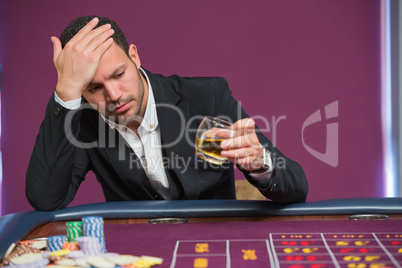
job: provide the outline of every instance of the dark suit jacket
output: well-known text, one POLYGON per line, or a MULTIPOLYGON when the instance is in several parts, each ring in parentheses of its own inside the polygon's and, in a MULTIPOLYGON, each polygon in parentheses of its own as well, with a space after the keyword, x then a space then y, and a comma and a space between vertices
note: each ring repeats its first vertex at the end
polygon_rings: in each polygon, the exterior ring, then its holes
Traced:
MULTIPOLYGON (((88 171, 92 170, 102 186, 106 201, 129 200, 143 200, 162 199, 149 184, 144 169, 138 164, 138 158, 117 131, 109 127, 95 110, 88 108, 84 104, 82 109, 70 111, 57 104, 52 96, 48 104, 44 120, 41 125, 26 174, 26 194, 29 202, 36 210, 51 210, 64 208, 72 201, 80 184, 88 171)), ((227 83, 223 78, 185 78, 177 76, 166 77, 146 71, 153 89, 156 104, 164 155, 168 167, 166 171, 170 182, 178 190, 172 195, 177 199, 235 199, 234 174, 233 166, 230 162, 220 166, 212 165, 196 157, 194 146, 195 132, 204 116, 222 116, 233 122, 248 116, 232 96, 227 83)), ((245 177, 268 198, 277 202, 305 202, 308 190, 308 185, 302 168, 295 162, 287 158, 264 136, 256 130, 261 143, 271 152, 274 163, 281 162, 277 167, 268 185, 262 186, 256 184, 244 171, 245 177)))

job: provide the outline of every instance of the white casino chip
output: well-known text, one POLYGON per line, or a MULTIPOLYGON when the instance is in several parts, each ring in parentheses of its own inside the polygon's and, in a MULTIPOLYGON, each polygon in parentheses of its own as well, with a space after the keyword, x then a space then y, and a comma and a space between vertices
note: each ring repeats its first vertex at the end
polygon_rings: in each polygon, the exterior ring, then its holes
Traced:
POLYGON ((92 266, 98 268, 114 268, 115 266, 115 264, 111 262, 110 262, 105 259, 101 257, 95 256, 91 256, 86 259, 86 262, 92 266))
POLYGON ((119 255, 121 256, 116 256, 108 258, 107 260, 115 264, 120 266, 125 265, 135 264, 136 262, 140 260, 140 258, 135 256, 129 255, 119 255))
POLYGON ((15 257, 10 260, 13 264, 20 265, 32 262, 43 258, 41 253, 25 253, 25 254, 18 256, 15 257))
POLYGON ((86 261, 87 260, 83 258, 81 259, 75 259, 76 266, 84 267, 88 267, 91 265, 86 261))
MULTIPOLYGON (((57 263, 58 266, 77 266, 77 264, 75 260, 71 259, 60 259, 62 260, 58 260, 57 263)), ((84 266, 88 266, 87 264, 84 266)))

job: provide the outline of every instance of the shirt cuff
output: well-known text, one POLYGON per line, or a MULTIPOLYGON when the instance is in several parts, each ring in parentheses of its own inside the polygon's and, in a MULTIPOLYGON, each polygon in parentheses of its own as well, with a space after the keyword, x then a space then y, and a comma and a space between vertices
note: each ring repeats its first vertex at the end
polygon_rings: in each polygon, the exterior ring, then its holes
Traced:
POLYGON ((266 171, 265 172, 256 174, 251 172, 249 175, 251 178, 259 184, 262 185, 267 185, 272 176, 272 175, 274 171, 274 167, 272 159, 270 155, 270 152, 268 152, 268 158, 267 156, 269 169, 266 171))
POLYGON ((63 107, 70 110, 75 110, 80 108, 81 106, 81 104, 82 98, 65 102, 58 97, 56 93, 56 91, 54 91, 54 95, 55 101, 61 105, 63 107))

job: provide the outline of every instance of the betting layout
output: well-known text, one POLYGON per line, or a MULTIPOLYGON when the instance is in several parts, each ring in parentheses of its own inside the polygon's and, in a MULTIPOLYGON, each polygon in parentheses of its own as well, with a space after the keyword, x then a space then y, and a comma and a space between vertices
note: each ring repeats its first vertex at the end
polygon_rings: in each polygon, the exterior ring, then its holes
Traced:
POLYGON ((335 267, 360 268, 401 267, 402 259, 402 233, 304 233, 300 234, 280 233, 270 233, 267 239, 209 240, 183 240, 177 241, 172 260, 171 268, 178 267, 192 267, 196 268, 219 267, 253 267, 320 268, 335 267))

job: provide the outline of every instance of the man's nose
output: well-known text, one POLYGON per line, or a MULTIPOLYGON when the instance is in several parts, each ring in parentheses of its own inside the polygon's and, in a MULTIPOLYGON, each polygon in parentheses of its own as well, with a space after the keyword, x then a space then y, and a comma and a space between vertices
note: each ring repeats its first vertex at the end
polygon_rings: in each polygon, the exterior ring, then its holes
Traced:
POLYGON ((112 85, 105 85, 105 96, 108 101, 116 101, 121 97, 121 93, 120 89, 116 86, 112 85))

